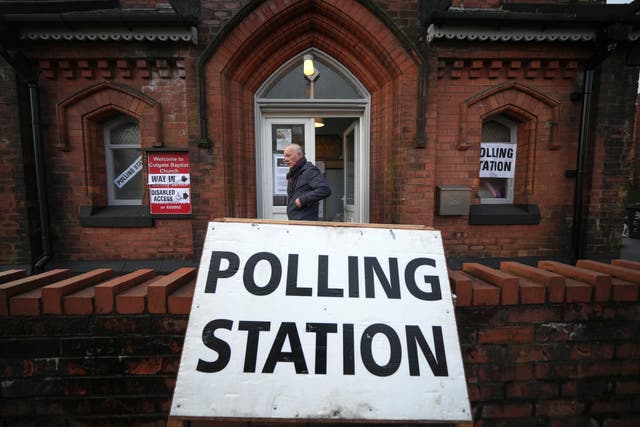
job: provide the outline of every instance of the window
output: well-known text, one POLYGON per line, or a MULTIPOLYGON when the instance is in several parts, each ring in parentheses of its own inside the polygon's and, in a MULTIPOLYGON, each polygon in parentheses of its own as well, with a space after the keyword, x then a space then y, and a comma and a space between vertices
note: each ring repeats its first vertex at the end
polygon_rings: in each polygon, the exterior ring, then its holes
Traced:
POLYGON ((105 154, 108 200, 109 206, 128 205, 141 205, 142 201, 144 185, 143 186, 142 159, 139 125, 137 121, 128 117, 120 117, 104 124, 104 131, 105 154))
POLYGON ((294 67, 285 74, 280 76, 278 80, 270 86, 264 95, 265 98, 276 99, 349 99, 357 100, 363 98, 359 91, 336 69, 330 65, 324 63, 318 55, 313 58, 314 67, 318 70, 318 77, 312 84, 304 77, 302 61, 300 60, 293 63, 294 67), (309 90, 313 91, 312 95, 309 90))
POLYGON ((503 116, 496 116, 485 121, 482 126, 482 140, 480 150, 480 166, 478 195, 482 204, 512 204, 514 200, 514 180, 515 176, 517 143, 516 139, 517 131, 517 124, 503 116))

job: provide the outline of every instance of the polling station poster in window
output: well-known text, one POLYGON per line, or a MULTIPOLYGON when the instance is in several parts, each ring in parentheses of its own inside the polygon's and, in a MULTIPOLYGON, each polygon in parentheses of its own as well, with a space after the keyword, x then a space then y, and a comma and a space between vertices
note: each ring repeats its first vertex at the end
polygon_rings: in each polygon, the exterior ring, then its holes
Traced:
POLYGON ((180 151, 148 151, 147 155, 149 196, 150 200, 150 214, 160 216, 177 216, 190 215, 192 211, 191 198, 190 167, 188 153, 180 151))
MULTIPOLYGON (((128 183, 132 180, 137 177, 139 173, 143 170, 142 156, 140 155, 113 180, 113 182, 118 189, 122 189, 128 183)), ((134 150, 118 150, 114 152, 114 157, 122 156, 126 156, 129 152, 134 150)))
POLYGON ((515 174, 516 158, 516 144, 508 143, 482 143, 480 149, 480 178, 514 178, 515 174))
POLYGON ((296 224, 279 221, 228 219, 209 223, 198 273, 170 415, 174 419, 290 420, 392 422, 471 422, 471 414, 444 251, 440 232, 420 227, 366 226, 296 224))

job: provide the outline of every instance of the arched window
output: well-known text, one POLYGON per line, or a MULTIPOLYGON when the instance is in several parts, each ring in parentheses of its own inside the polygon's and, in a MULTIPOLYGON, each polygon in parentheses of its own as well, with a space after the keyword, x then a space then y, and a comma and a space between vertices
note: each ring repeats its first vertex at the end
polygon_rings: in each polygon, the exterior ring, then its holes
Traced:
POLYGON ((268 81, 258 93, 258 98, 277 100, 294 99, 319 100, 361 100, 367 97, 363 88, 354 86, 354 78, 338 64, 319 52, 309 51, 315 54, 309 53, 305 56, 311 58, 314 69, 314 74, 310 76, 305 76, 303 68, 303 61, 297 58, 286 65, 268 81))
POLYGON ((106 174, 107 184, 108 202, 110 206, 123 205, 141 205, 144 189, 143 180, 143 167, 140 137, 140 129, 137 121, 127 116, 120 116, 105 123, 103 129, 104 134, 106 174))
POLYGON ((512 204, 514 200, 514 182, 516 175, 517 133, 517 123, 501 115, 492 117, 484 121, 482 125, 482 137, 480 151, 480 165, 478 195, 482 204, 512 204))

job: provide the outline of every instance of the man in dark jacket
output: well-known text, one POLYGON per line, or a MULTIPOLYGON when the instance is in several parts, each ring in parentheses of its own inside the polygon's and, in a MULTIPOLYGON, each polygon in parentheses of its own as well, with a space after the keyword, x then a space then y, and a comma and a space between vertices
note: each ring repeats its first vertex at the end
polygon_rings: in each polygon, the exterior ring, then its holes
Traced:
POLYGON ((285 148, 284 153, 285 162, 290 169, 287 175, 287 192, 288 196, 287 215, 290 220, 318 220, 319 210, 319 201, 331 195, 331 189, 318 168, 306 159, 299 144, 290 144, 285 148))

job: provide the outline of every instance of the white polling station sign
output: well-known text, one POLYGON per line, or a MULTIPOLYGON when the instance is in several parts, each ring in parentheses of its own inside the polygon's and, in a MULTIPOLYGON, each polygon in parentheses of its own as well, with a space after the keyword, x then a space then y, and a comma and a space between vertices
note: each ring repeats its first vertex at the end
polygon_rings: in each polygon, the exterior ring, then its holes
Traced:
POLYGON ((182 418, 220 418, 403 421, 472 421, 443 247, 439 231, 419 229, 365 226, 338 226, 223 220, 209 223, 198 275, 170 416, 182 418))
POLYGON ((480 149, 480 178, 512 178, 515 176, 516 156, 516 144, 510 143, 482 143, 480 149))

